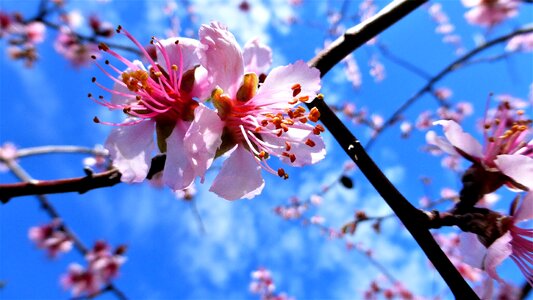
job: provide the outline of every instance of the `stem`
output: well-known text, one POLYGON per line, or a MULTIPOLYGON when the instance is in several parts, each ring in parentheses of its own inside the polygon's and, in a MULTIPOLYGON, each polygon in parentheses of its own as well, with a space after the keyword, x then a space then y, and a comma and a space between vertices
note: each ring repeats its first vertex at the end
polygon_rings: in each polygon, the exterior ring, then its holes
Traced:
POLYGON ((79 153, 86 154, 108 156, 108 151, 102 148, 101 149, 97 148, 92 148, 76 146, 70 146, 44 146, 28 148, 21 149, 17 150, 16 158, 37 155, 55 153, 79 153))
MULTIPOLYGON (((328 106, 320 96, 307 105, 309 109, 314 107, 318 108, 321 114, 321 121, 348 155, 357 165, 370 182, 391 208, 410 233, 443 278, 457 299, 479 299, 447 257, 433 238, 427 226, 427 217, 413 206, 392 184, 368 155, 358 139, 353 135, 328 106)), ((350 29, 342 36, 308 62, 309 66, 318 68, 322 77, 336 64, 341 61, 344 57, 384 30, 392 25, 414 10, 426 1, 422 0, 397 0, 388 5, 373 17, 350 29)))

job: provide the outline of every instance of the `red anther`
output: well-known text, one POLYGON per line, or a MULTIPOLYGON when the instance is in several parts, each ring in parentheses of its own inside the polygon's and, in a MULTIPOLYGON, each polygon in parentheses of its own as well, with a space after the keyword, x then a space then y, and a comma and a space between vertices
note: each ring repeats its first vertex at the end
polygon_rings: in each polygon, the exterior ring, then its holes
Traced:
POLYGON ((296 159, 296 155, 292 153, 290 155, 289 153, 289 158, 292 164, 296 159))
POLYGON ((98 46, 99 49, 103 51, 108 51, 109 49, 109 48, 106 44, 102 43, 101 42, 98 46))
POLYGON ((287 132, 289 128, 285 123, 281 123, 280 126, 283 130, 285 132, 287 132))
POLYGON ((288 175, 283 168, 279 168, 278 171, 278 176, 284 178, 284 179, 288 179, 288 175))
POLYGON ((315 107, 313 107, 310 112, 308 116, 308 119, 313 122, 317 122, 318 121, 320 117, 320 113, 318 109, 315 107))
POLYGON ((92 83, 96 82, 96 77, 92 77, 91 80, 92 83))
POLYGON ((291 88, 293 91, 293 97, 296 97, 301 91, 301 85, 299 84, 294 84, 291 88))
POLYGON ((299 119, 301 123, 306 123, 308 121, 306 117, 303 117, 299 119))
POLYGON ((288 101, 288 104, 293 105, 297 103, 298 101, 298 99, 294 98, 292 100, 288 101))
POLYGON ((287 141, 285 141, 285 147, 286 151, 290 151, 291 147, 291 144, 287 141))
POLYGON ((319 135, 320 133, 325 131, 324 127, 319 124, 318 124, 313 128, 313 132, 315 135, 319 135))
POLYGON ((297 98, 300 100, 298 101, 305 102, 309 100, 309 96, 304 96, 297 98))
POLYGON ((314 147, 316 144, 315 142, 308 138, 305 143, 307 145, 310 147, 314 147))
POLYGON ((96 123, 100 123, 100 122, 99 118, 95 116, 93 119, 93 122, 96 123))

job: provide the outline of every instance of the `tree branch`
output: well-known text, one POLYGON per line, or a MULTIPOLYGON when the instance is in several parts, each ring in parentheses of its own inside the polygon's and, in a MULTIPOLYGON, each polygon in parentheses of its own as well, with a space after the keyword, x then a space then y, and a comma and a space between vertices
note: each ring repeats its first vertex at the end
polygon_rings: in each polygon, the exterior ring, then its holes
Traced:
MULTIPOLYGON (((479 299, 447 257, 433 238, 427 226, 427 216, 415 208, 393 185, 369 156, 357 138, 353 135, 328 106, 320 96, 307 105, 309 109, 315 107, 319 109, 322 122, 347 154, 357 165, 362 172, 395 213, 411 234, 447 284, 456 298, 467 299, 479 299)), ((348 30, 345 35, 333 42, 330 46, 308 62, 310 66, 318 68, 322 77, 336 64, 341 61, 344 57, 414 10, 426 1, 422 0, 397 0, 388 5, 373 17, 348 30)))
POLYGON ((12 198, 14 197, 30 195, 39 195, 72 192, 77 192, 82 194, 92 189, 111 186, 120 183, 121 173, 115 169, 110 169, 112 170, 94 174, 91 173, 86 176, 82 177, 43 181, 33 180, 25 182, 10 184, 4 184, 0 185, 0 201, 5 204, 12 198))

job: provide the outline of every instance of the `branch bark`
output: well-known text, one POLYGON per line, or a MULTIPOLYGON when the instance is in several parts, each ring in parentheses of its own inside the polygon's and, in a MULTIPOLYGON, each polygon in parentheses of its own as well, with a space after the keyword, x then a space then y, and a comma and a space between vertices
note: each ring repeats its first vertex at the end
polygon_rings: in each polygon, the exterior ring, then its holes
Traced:
MULTIPOLYGON (((323 100, 323 98, 319 97, 307 105, 309 109, 316 107, 321 113, 321 121, 348 155, 357 165, 362 172, 399 218, 443 278, 456 298, 461 299, 479 299, 475 293, 470 287, 450 261, 433 238, 428 227, 427 216, 414 207, 393 185, 369 156, 359 141, 348 129, 323 100)), ((349 29, 346 34, 335 41, 328 47, 307 63, 311 66, 320 70, 322 77, 336 64, 353 51, 383 31, 426 2, 425 0, 396 0, 387 6, 373 17, 356 26, 349 29)))

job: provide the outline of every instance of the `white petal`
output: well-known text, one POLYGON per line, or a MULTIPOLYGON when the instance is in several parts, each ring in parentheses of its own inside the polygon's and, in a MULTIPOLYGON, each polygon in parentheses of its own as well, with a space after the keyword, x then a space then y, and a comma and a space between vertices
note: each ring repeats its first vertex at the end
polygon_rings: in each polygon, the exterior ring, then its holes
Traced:
POLYGON ((471 266, 479 269, 483 269, 483 260, 487 250, 479 240, 476 234, 467 232, 459 234, 460 243, 459 244, 459 251, 463 257, 463 261, 467 264, 471 266))
POLYGON ((523 155, 498 155, 494 161, 499 170, 504 174, 509 177, 517 183, 527 188, 531 191, 533 191, 533 158, 528 157, 523 155))
POLYGON ((236 200, 242 198, 246 198, 250 199, 261 193, 265 183, 261 175, 261 169, 250 152, 244 149, 242 146, 238 145, 234 151, 230 155, 230 156, 224 163, 221 170, 215 179, 209 190, 215 193, 222 198, 229 200, 236 200))
POLYGON ((245 73, 252 72, 257 74, 266 73, 270 67, 272 63, 272 50, 267 45, 260 43, 257 38, 252 40, 245 44, 243 52, 243 57, 245 68, 245 73))
POLYGON ((220 87, 231 96, 235 95, 241 83, 244 70, 242 52, 240 47, 232 33, 228 31, 226 26, 213 21, 210 25, 202 25, 199 31, 200 40, 203 46, 203 51, 200 52, 202 64, 207 70, 212 82, 220 87))
POLYGON ((114 165, 122 174, 121 181, 130 183, 133 182, 141 182, 145 179, 148 172, 151 161, 151 155, 154 148, 153 136, 154 132, 154 122, 150 121, 144 121, 134 125, 120 126, 113 129, 105 143, 105 148, 109 150, 109 153, 114 165))
POLYGON ((314 99, 321 87, 320 78, 320 72, 315 68, 311 68, 303 61, 298 61, 293 64, 275 68, 269 73, 264 82, 260 87, 257 94, 252 100, 257 106, 266 103, 270 103, 271 107, 282 108, 291 107, 287 103, 293 99, 293 92, 292 87, 296 84, 300 84, 301 88, 300 93, 295 97, 309 97, 309 101, 314 99))
POLYGON ((497 280, 502 281, 496 271, 497 266, 499 266, 512 252, 512 248, 510 243, 512 239, 511 233, 509 231, 493 242, 487 250, 487 254, 484 263, 487 274, 491 277, 497 280))
POLYGON ((166 159, 163 174, 163 181, 174 190, 179 190, 187 188, 193 183, 195 176, 195 171, 192 163, 192 159, 187 154, 184 145, 184 137, 190 123, 178 122, 170 135, 166 140, 167 146, 166 159))
POLYGON ((224 124, 220 119, 216 111, 211 110, 202 104, 200 104, 195 110, 194 114, 195 118, 187 132, 184 139, 184 145, 188 153, 193 160, 195 169, 195 175, 201 177, 203 182, 205 173, 212 163, 218 147, 223 143, 221 138, 224 124))
POLYGON ((478 161, 483 155, 483 149, 481 144, 474 138, 469 134, 463 131, 462 127, 459 124, 452 120, 440 120, 434 122, 434 125, 443 125, 444 133, 449 142, 466 158, 472 161, 478 161))

